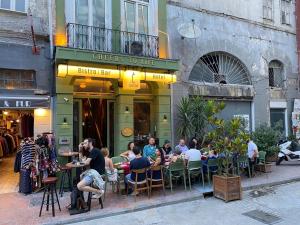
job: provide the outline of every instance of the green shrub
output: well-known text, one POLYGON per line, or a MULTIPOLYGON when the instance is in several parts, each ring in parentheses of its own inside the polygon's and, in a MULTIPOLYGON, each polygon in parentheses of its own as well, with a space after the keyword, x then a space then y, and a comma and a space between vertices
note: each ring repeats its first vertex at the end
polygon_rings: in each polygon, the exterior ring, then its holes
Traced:
POLYGON ((266 151, 267 155, 268 156, 272 156, 278 153, 279 149, 277 146, 277 144, 280 139, 281 135, 280 131, 265 124, 263 124, 255 130, 256 131, 252 133, 252 138, 253 140, 257 146, 259 151, 266 151))

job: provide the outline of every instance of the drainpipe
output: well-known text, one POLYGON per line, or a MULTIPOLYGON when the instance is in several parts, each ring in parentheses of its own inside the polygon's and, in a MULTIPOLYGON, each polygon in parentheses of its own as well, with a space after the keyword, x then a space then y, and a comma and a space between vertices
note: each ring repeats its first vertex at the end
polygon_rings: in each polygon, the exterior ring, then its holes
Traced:
POLYGON ((52 25, 53 21, 52 16, 52 0, 48 0, 48 18, 49 30, 49 34, 50 50, 50 58, 52 61, 53 57, 53 32, 52 25))

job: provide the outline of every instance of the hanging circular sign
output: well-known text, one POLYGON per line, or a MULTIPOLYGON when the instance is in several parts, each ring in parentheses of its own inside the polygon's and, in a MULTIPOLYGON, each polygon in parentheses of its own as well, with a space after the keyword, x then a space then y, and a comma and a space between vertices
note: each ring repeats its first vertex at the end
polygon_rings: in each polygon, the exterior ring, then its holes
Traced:
POLYGON ((121 134, 126 137, 129 137, 133 135, 133 130, 134 129, 130 128, 126 127, 128 128, 124 128, 121 130, 121 134))

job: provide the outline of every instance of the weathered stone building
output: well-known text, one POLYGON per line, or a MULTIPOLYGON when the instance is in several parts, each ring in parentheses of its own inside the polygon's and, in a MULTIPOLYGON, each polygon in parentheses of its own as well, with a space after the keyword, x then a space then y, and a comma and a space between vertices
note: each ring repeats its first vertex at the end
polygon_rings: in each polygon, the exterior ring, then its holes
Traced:
POLYGON ((51 55, 49 41, 49 20, 48 13, 51 9, 50 5, 51 1, 43 0, 9 0, 7 1, 0 1, 0 93, 0 103, 1 129, 9 129, 14 130, 22 136, 35 136, 43 132, 47 132, 51 131, 51 113, 50 106, 53 78, 53 72, 51 62, 51 55), (30 121, 30 132, 22 133, 21 129, 23 120, 21 119, 24 115, 34 117, 33 125, 30 121))
POLYGON ((299 98, 298 85, 295 14, 295 2, 288 0, 255 0, 251 1, 243 0, 216 0, 212 1, 196 0, 169 0, 168 5, 168 24, 169 40, 171 47, 172 57, 181 59, 181 68, 179 81, 172 86, 173 98, 173 130, 176 131, 177 118, 176 107, 182 96, 202 95, 206 98, 225 100, 227 106, 222 115, 225 119, 238 115, 249 118, 249 129, 254 130, 260 123, 268 123, 272 125, 279 121, 283 126, 283 131, 286 136, 291 132, 291 115, 294 99, 299 98))

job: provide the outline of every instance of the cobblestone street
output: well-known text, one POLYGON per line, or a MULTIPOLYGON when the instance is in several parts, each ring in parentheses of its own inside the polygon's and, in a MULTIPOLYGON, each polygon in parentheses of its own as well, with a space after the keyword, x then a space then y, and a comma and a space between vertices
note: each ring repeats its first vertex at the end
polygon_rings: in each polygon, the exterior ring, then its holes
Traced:
POLYGON ((269 188, 258 189, 250 191, 244 192, 243 200, 226 203, 213 197, 185 203, 182 203, 146 210, 115 216, 78 223, 73 224, 79 225, 100 224, 108 224, 112 225, 119 224, 121 220, 123 224, 134 224, 138 225, 142 224, 149 225, 159 224, 178 225, 210 224, 219 225, 224 225, 228 224, 235 225, 243 224, 254 225, 266 224, 293 225, 299 224, 300 196, 300 183, 297 182, 269 188), (258 210, 255 212, 265 212, 264 217, 260 217, 266 222, 264 223, 259 221, 242 214, 244 214, 254 210, 258 210))

